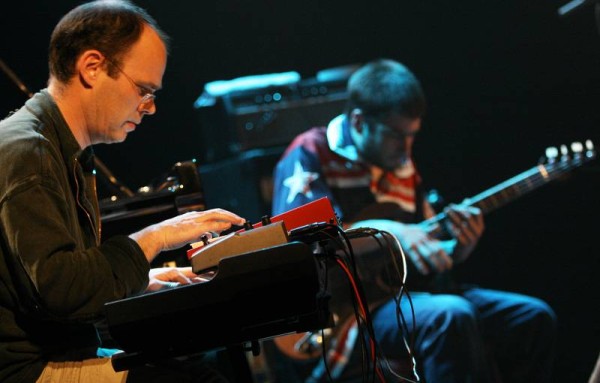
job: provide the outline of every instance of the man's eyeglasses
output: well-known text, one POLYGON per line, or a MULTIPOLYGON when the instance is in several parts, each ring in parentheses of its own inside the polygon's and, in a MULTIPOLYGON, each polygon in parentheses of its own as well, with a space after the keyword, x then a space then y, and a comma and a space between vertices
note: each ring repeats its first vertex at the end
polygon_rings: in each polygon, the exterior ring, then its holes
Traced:
POLYGON ((139 84, 135 81, 126 73, 115 63, 107 58, 106 60, 111 63, 115 67, 116 67, 119 72, 126 77, 131 84, 138 90, 139 94, 142 98, 140 101, 140 105, 146 105, 154 101, 157 96, 153 93, 156 91, 152 89, 139 84))
POLYGON ((367 124, 377 130, 385 139, 389 139, 404 142, 407 138, 415 136, 416 132, 411 133, 409 132, 403 132, 393 128, 389 126, 383 122, 379 119, 370 117, 366 117, 367 124))

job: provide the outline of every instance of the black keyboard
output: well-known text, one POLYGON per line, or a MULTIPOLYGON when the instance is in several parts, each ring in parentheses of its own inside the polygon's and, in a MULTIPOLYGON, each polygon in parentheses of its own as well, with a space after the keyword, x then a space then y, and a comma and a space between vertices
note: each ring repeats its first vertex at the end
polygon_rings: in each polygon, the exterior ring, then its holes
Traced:
POLYGON ((206 282, 182 286, 107 303, 105 309, 109 334, 124 352, 113 356, 113 367, 119 371, 144 363, 238 345, 288 333, 310 331, 331 327, 333 322, 329 307, 329 298, 323 288, 322 267, 308 245, 300 242, 293 242, 222 259, 213 278, 206 282))

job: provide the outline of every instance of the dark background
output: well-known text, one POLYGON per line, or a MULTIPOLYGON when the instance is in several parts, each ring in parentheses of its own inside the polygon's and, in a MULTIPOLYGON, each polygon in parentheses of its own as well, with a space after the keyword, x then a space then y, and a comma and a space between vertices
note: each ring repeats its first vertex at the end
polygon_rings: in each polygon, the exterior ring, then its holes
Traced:
MULTIPOLYGON (((340 1, 235 1, 231 0, 190 2, 148 0, 137 3, 147 8, 173 39, 173 48, 158 100, 158 114, 148 118, 124 144, 97 146, 96 153, 121 181, 134 189, 152 182, 176 162, 204 157, 202 151, 208 144, 201 134, 203 127, 193 104, 207 82, 263 73, 295 71, 308 78, 322 69, 363 62, 378 57, 390 57, 406 63, 421 80, 428 96, 429 110, 415 148, 418 164, 429 186, 437 188, 448 202, 461 200, 535 165, 546 147, 588 139, 600 143, 600 39, 591 5, 562 19, 557 12, 563 1, 476 1, 444 2, 372 1, 353 4, 340 1)), ((532 294, 547 300, 558 313, 560 329, 559 357, 556 362, 555 382, 586 382, 600 350, 599 278, 600 252, 597 247, 600 206, 598 195, 599 167, 595 162, 572 173, 572 177, 547 186, 487 215, 486 232, 472 261, 459 270, 465 279, 488 286, 532 294)), ((47 78, 47 43, 53 27, 60 17, 79 1, 35 1, 13 2, 14 10, 0 15, 1 58, 33 92, 44 86, 47 78)), ((220 205, 244 214, 249 206, 220 199, 219 192, 250 195, 256 185, 246 185, 222 171, 206 196, 209 207, 220 205)), ((0 116, 20 106, 27 98, 7 76, 0 74, 0 116)))

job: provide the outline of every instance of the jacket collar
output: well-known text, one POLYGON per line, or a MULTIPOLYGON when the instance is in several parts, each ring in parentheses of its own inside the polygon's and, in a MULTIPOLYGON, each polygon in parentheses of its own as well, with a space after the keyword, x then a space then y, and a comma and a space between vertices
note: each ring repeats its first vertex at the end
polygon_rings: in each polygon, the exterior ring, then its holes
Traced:
MULTIPOLYGON (((56 136, 56 144, 59 145, 64 162, 70 164, 84 152, 80 147, 69 127, 60 110, 52 97, 46 89, 43 89, 26 102, 27 109, 39 119, 43 123, 41 129, 54 129, 47 137, 56 136)), ((85 157, 89 156, 88 152, 85 157)))
POLYGON ((342 114, 336 117, 328 124, 326 133, 328 145, 331 151, 353 162, 363 162, 360 157, 350 135, 349 126, 345 115, 342 114))

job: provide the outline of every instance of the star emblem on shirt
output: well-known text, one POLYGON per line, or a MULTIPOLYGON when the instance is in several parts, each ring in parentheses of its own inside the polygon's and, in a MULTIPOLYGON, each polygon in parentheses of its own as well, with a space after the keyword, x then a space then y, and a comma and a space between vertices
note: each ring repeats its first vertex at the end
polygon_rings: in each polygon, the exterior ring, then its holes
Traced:
POLYGON ((304 195, 309 199, 313 197, 312 191, 310 185, 314 180, 318 179, 319 175, 318 173, 314 172, 305 171, 300 162, 296 161, 294 164, 294 173, 283 181, 283 185, 289 188, 289 193, 285 203, 291 204, 298 194, 304 195))

